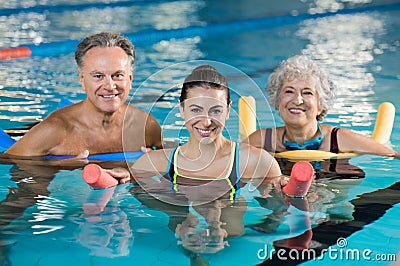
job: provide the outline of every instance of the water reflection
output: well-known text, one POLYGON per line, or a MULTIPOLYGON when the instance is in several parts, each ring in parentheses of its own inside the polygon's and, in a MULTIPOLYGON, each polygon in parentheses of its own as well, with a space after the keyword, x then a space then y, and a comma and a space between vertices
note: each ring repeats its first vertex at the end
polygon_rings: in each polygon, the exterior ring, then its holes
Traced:
MULTIPOLYGON (((369 128, 374 124, 376 109, 373 99, 374 92, 372 88, 375 84, 375 80, 372 71, 369 67, 375 56, 376 48, 380 44, 376 42, 376 37, 385 33, 384 25, 379 14, 370 13, 366 14, 338 15, 314 20, 304 21, 297 33, 299 37, 308 39, 310 43, 306 47, 303 52, 320 61, 320 62, 332 76, 338 87, 337 97, 334 106, 326 121, 337 123, 345 127, 350 127, 357 130, 365 130, 369 128)), ((333 1, 317 1, 316 3, 321 9, 325 9, 332 4, 333 1)))
POLYGON ((47 14, 26 13, 19 14, 7 16, 0 16, 0 26, 0 34, 2 37, 0 40, 0 47, 4 48, 9 47, 14 47, 18 46, 22 44, 31 44, 29 43, 37 44, 47 40, 43 36, 51 23, 47 20, 47 14))
POLYGON ((86 201, 82 206, 83 214, 78 217, 70 217, 72 221, 79 225, 75 232, 75 236, 78 243, 89 249, 92 256, 113 258, 116 257, 129 255, 129 246, 133 244, 133 235, 130 227, 128 215, 117 206, 107 205, 113 196, 116 197, 116 195, 121 193, 120 188, 113 187, 112 188, 90 192, 86 201))
POLYGON ((0 87, 0 110, 1 128, 5 129, 16 128, 20 128, 27 123, 40 121, 52 111, 56 109, 57 103, 64 95, 68 95, 68 99, 73 99, 78 95, 84 93, 80 88, 79 80, 74 66, 73 57, 67 58, 62 56, 51 60, 44 58, 31 58, 23 60, 9 61, 2 62, 0 66, 0 78, 3 82, 0 87), (67 70, 71 65, 71 71, 67 70))
POLYGON ((310 3, 310 7, 309 11, 312 15, 313 14, 328 12, 335 12, 345 8, 350 8, 360 4, 367 4, 372 2, 372 0, 315 0, 311 1, 306 1, 310 3))
MULTIPOLYGON (((168 255, 168 261, 183 257, 191 261, 214 262, 224 258, 234 262, 236 257, 253 265, 257 263, 257 250, 263 247, 272 245, 277 249, 286 249, 301 250, 309 248, 318 249, 330 247, 332 238, 338 238, 337 234, 332 233, 337 227, 346 229, 349 234, 360 229, 371 220, 359 224, 360 216, 353 216, 358 207, 348 200, 368 190, 374 190, 382 186, 377 184, 375 188, 362 189, 356 195, 352 190, 359 187, 365 173, 359 167, 351 166, 347 160, 323 161, 318 172, 320 178, 312 186, 306 199, 287 198, 281 191, 274 190, 267 182, 255 189, 248 184, 240 190, 240 197, 233 201, 220 198, 203 204, 195 204, 199 199, 203 201, 212 190, 208 189, 197 189, 198 195, 188 190, 180 189, 180 194, 171 190, 171 184, 165 183, 164 189, 160 189, 160 182, 157 178, 137 179, 141 182, 152 181, 145 190, 136 184, 128 184, 102 190, 91 190, 81 178, 81 171, 60 171, 53 181, 53 174, 58 170, 47 166, 24 165, 24 169, 14 166, 11 173, 13 184, 8 194, 0 204, 1 209, 0 248, 7 251, 2 254, 14 261, 20 249, 33 246, 39 243, 44 246, 50 245, 56 250, 64 248, 66 242, 71 247, 71 252, 76 252, 76 247, 88 250, 79 256, 109 257, 113 258, 120 257, 141 261, 155 257, 167 257, 166 249, 173 250, 168 255), (170 204, 164 201, 165 196, 185 204, 170 204), (244 246, 246 252, 236 254, 235 250, 243 250, 244 246), (51 244, 43 240, 51 238, 51 244), (145 191, 152 191, 151 195, 145 191)), ((394 164, 383 164, 380 159, 370 166, 377 171, 388 170, 394 164)), ((371 197, 369 202, 360 203, 368 213, 370 206, 378 199, 371 197)), ((291 162, 286 162, 282 166, 286 172, 290 172, 291 162)), ((35 256, 48 257, 47 250, 36 253, 34 249, 35 256)), ((398 190, 395 190, 391 199, 398 203, 398 190)), ((386 201, 386 197, 380 189, 381 201, 386 201)), ((388 208, 393 205, 381 203, 383 207, 388 208)))
MULTIPOLYGON (((152 29, 170 29, 183 28, 195 24, 200 24, 196 11, 204 6, 203 1, 173 1, 169 2, 161 1, 148 4, 144 0, 137 3, 107 6, 108 1, 104 3, 100 2, 97 8, 95 5, 84 6, 90 1, 83 3, 77 0, 75 4, 82 4, 82 6, 77 5, 74 10, 74 1, 57 1, 57 3, 31 3, 25 6, 41 7, 47 5, 48 9, 33 9, 33 13, 28 9, 20 9, 24 12, 17 12, 4 16, 0 16, 0 26, 0 32, 3 37, 0 41, 0 47, 13 47, 25 44, 39 44, 43 42, 51 42, 61 40, 80 39, 95 32, 104 31, 112 31, 124 33, 134 32, 152 29), (72 8, 65 8, 62 12, 58 12, 57 4, 65 7, 72 6, 72 8)), ((21 7, 16 6, 16 12, 21 7)), ((111 1, 114 2, 125 2, 123 1, 111 1)))

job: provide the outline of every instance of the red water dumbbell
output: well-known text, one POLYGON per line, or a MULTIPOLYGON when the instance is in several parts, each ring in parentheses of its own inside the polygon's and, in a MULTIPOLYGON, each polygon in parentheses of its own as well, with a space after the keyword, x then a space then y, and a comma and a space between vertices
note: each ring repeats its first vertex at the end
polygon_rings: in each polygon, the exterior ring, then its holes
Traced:
POLYGON ((95 189, 100 189, 107 188, 115 186, 119 183, 117 179, 116 179, 106 172, 107 171, 99 166, 100 165, 94 164, 89 164, 84 167, 84 168, 82 172, 83 180, 84 178, 85 182, 95 189))
POLYGON ((313 167, 309 162, 303 161, 299 161, 294 165, 292 169, 291 176, 288 183, 283 187, 283 190, 287 196, 294 197, 304 197, 307 193, 312 181, 314 175, 314 171, 313 167))

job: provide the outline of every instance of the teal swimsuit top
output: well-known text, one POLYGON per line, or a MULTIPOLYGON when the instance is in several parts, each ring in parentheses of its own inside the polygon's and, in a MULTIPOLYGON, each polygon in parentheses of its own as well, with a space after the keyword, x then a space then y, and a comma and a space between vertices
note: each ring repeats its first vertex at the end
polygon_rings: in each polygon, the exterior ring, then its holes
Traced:
POLYGON ((229 163, 229 169, 225 177, 221 178, 215 179, 196 177, 192 177, 184 176, 178 173, 177 161, 178 153, 180 149, 180 145, 173 150, 171 152, 168 164, 168 167, 164 175, 171 183, 172 188, 171 189, 176 192, 179 192, 178 187, 180 185, 193 186, 197 184, 204 184, 210 182, 222 180, 225 181, 229 188, 229 199, 232 201, 236 199, 239 194, 240 186, 239 156, 239 144, 235 142, 235 145, 232 145, 230 162, 229 163))

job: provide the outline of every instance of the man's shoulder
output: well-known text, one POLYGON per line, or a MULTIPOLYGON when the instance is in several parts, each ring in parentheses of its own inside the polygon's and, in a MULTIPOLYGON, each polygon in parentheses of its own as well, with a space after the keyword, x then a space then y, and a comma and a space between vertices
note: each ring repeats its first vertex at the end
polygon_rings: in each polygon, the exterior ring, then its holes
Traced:
POLYGON ((125 104, 127 105, 126 112, 132 113, 143 114, 149 114, 148 112, 141 109, 130 104, 125 104))
POLYGON ((78 104, 74 104, 55 110, 46 117, 46 118, 43 122, 49 123, 60 124, 60 126, 64 127, 73 122, 79 120, 80 115, 76 115, 80 113, 80 105, 78 104))
POLYGON ((128 104, 128 106, 125 113, 125 120, 128 119, 136 123, 141 121, 144 123, 148 123, 152 121, 156 121, 156 119, 148 112, 139 108, 128 104))

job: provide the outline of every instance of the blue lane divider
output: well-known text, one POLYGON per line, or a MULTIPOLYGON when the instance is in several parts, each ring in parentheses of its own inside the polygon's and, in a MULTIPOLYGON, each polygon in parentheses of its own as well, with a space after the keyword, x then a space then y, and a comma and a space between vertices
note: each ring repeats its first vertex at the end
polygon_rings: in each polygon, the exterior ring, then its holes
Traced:
MULTIPOLYGON (((351 14, 363 12, 382 11, 390 11, 400 9, 400 3, 393 3, 391 4, 345 9, 334 12, 329 12, 318 14, 302 14, 295 16, 289 15, 240 20, 217 23, 213 23, 203 26, 190 26, 178 29, 160 30, 153 30, 130 33, 123 34, 132 41, 135 45, 150 44, 158 42, 162 40, 186 38, 198 36, 202 36, 220 34, 230 34, 270 27, 275 27, 297 23, 305 20, 322 18, 342 14, 351 14)), ((18 46, 27 47, 31 50, 31 56, 49 56, 64 53, 73 52, 80 40, 64 40, 48 43, 42 43, 38 45, 30 44, 18 46)), ((18 50, 17 46, 16 48, 4 49, 4 54, 7 53, 6 58, 12 58, 12 49, 18 50)), ((0 50, 0 57, 1 59, 2 50, 0 50)))
MULTIPOLYGON (((97 154, 89 155, 88 160, 114 161, 125 161, 123 160, 133 161, 139 158, 144 153, 140 151, 135 152, 121 152, 113 153, 97 154)), ((16 141, 10 136, 0 128, 0 147, 7 149, 13 145, 16 141)), ((44 156, 45 159, 56 159, 58 160, 74 158, 76 157, 74 156, 48 155, 44 156)), ((59 103, 58 108, 61 108, 69 105, 74 103, 70 101, 63 98, 59 103)))

